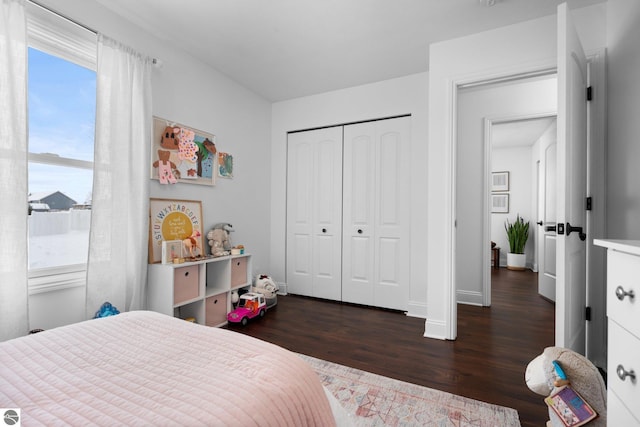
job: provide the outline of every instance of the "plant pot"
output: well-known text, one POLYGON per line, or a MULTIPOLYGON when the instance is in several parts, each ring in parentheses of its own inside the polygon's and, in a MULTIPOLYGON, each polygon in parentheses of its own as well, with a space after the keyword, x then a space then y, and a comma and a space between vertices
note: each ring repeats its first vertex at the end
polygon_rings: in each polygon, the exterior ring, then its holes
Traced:
POLYGON ((514 270, 525 270, 526 258, 526 254, 507 253, 507 269, 514 270))

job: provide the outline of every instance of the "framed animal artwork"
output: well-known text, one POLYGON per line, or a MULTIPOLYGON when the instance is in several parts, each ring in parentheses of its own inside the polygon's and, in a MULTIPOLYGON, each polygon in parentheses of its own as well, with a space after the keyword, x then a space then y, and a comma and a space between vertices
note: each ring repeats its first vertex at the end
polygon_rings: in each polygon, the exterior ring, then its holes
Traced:
MULTIPOLYGON (((176 240, 181 243, 181 253, 184 258, 191 259, 198 259, 206 256, 203 237, 202 206, 200 201, 184 200, 172 200, 151 198, 149 216, 149 263, 162 263, 162 254, 163 242, 171 241, 173 245, 176 240)), ((165 254, 167 244, 165 243, 165 254)))
POLYGON ((153 117, 153 137, 151 147, 151 159, 150 178, 157 180, 162 184, 169 185, 179 183, 185 183, 207 185, 215 185, 216 170, 218 166, 217 150, 215 143, 215 135, 158 117, 153 117))

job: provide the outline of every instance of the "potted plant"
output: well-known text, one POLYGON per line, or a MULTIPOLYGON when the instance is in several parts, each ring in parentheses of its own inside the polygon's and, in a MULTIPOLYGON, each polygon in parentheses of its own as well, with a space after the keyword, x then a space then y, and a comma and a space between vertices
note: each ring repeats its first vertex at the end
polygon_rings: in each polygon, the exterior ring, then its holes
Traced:
POLYGON ((510 223, 508 218, 505 223, 505 228, 509 244, 509 252, 507 255, 507 268, 513 270, 525 270, 526 255, 524 253, 524 249, 528 238, 529 222, 525 222, 518 214, 514 223, 510 223))

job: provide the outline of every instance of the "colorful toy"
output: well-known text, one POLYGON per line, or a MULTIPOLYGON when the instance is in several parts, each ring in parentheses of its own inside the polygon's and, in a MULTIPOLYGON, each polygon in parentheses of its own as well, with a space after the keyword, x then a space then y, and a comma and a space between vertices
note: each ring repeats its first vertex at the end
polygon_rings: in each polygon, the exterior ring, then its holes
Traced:
POLYGON ((119 314, 120 312, 119 310, 110 303, 108 302, 104 302, 106 303, 103 303, 99 310, 95 313, 94 318, 99 318, 106 317, 119 314))
POLYGON ((198 230, 194 230, 190 237, 183 240, 183 244, 185 248, 190 254, 191 258, 195 258, 196 252, 197 250, 201 250, 200 245, 198 239, 201 235, 201 234, 198 230))
MULTIPOLYGON (((529 363, 526 370, 525 379, 528 388, 539 395, 548 396, 554 394, 564 388, 570 388, 579 394, 586 403, 597 413, 598 417, 590 421, 588 425, 593 427, 606 426, 607 413, 606 404, 606 388, 602 376, 596 367, 585 357, 569 349, 558 347, 547 347, 543 352, 529 363)), ((549 415, 550 419, 547 423, 547 427, 562 427, 566 426, 550 406, 549 415)))
POLYGON ((265 298, 262 294, 250 292, 241 295, 238 302, 238 306, 227 315, 227 321, 234 323, 241 323, 244 327, 248 322, 248 320, 258 316, 263 318, 266 313, 267 309, 265 298))

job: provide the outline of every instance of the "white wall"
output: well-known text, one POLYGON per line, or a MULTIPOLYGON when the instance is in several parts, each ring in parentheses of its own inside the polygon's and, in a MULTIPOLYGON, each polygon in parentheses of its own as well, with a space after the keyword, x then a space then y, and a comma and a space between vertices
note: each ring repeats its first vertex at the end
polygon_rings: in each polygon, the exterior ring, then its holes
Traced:
MULTIPOLYGON (((459 84, 556 67, 556 17, 555 15, 435 44, 430 46, 428 167, 428 190, 429 196, 427 237, 427 319, 425 323, 425 336, 443 339, 455 339, 457 333, 454 258, 453 216, 455 207, 455 199, 453 174, 454 168, 454 130, 451 125, 454 121, 452 115, 455 110, 455 88, 459 84)), ((604 5, 597 5, 592 13, 581 12, 577 17, 579 34, 589 33, 600 34, 604 24, 604 5)), ((586 49, 603 46, 605 41, 590 35, 586 49)))
POLYGON ((640 74, 640 2, 636 0, 607 0, 607 24, 608 68, 607 85, 608 109, 607 198, 607 233, 603 237, 621 239, 640 239, 640 170, 638 166, 640 159, 640 121, 637 116, 640 111, 640 82, 637 78, 640 74))
POLYGON ((526 261, 527 268, 533 269, 535 254, 535 236, 536 226, 535 221, 536 215, 532 191, 535 178, 532 168, 533 150, 532 146, 496 148, 492 150, 491 161, 493 171, 509 171, 509 213, 491 213, 491 239, 501 248, 500 257, 500 265, 506 266, 506 255, 509 251, 509 245, 504 226, 506 219, 513 223, 518 215, 530 223, 529 228, 529 238, 525 247, 526 261))
MULTIPOLYGON (((185 184, 163 186, 156 181, 150 182, 150 196, 156 198, 198 200, 202 201, 205 230, 218 222, 231 222, 236 230, 231 236, 233 244, 242 243, 253 256, 254 273, 268 271, 269 264, 270 186, 270 152, 271 103, 249 91, 218 71, 175 48, 167 41, 158 39, 136 26, 114 14, 94 1, 56 0, 42 0, 43 4, 85 25, 132 47, 140 52, 161 60, 164 66, 154 69, 152 77, 153 97, 153 114, 174 121, 215 134, 218 150, 231 153, 234 157, 234 176, 232 180, 218 179, 216 187, 185 184)), ((84 311, 84 307, 68 306, 64 309, 84 311)), ((48 328, 45 323, 34 327, 48 328)), ((50 324, 58 324, 58 320, 52 319, 50 324)), ((71 299, 82 302, 83 298, 71 299)))
POLYGON ((281 283, 285 283, 286 235, 286 154, 287 132, 297 130, 394 116, 404 114, 411 114, 411 164, 407 165, 411 170, 411 266, 410 305, 409 314, 425 317, 426 287, 424 264, 426 257, 426 211, 427 197, 426 184, 427 94, 428 73, 420 73, 405 77, 297 99, 275 103, 272 110, 271 185, 271 256, 270 271, 275 280, 281 283))

